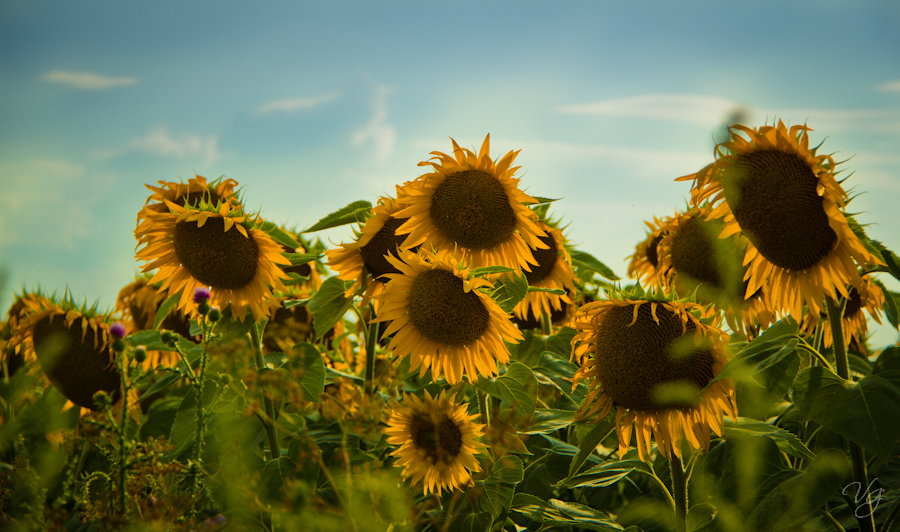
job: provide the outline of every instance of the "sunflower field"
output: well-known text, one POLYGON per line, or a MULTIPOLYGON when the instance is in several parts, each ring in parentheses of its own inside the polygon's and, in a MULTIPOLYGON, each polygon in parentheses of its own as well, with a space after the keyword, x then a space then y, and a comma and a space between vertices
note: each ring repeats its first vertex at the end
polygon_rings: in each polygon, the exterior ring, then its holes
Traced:
POLYGON ((137 211, 135 256, 142 269, 110 310, 86 305, 70 294, 22 290, 0 324, 0 529, 14 531, 427 531, 431 532, 532 531, 900 531, 900 346, 875 349, 868 342, 870 320, 898 328, 900 295, 889 291, 882 280, 900 277, 900 257, 865 235, 866 215, 851 212, 844 164, 810 143, 809 126, 778 123, 756 127, 733 125, 706 167, 681 178, 688 200, 670 216, 658 213, 630 257, 599 257, 570 243, 557 199, 527 194, 515 151, 491 155, 489 135, 478 150, 453 145, 418 164, 425 173, 396 186, 394 196, 358 200, 307 226, 282 227, 246 207, 245 190, 231 179, 159 182, 137 211), (318 232, 352 224, 354 238, 336 245, 324 243, 318 232), (628 263, 626 280, 602 262, 624 260, 628 263))

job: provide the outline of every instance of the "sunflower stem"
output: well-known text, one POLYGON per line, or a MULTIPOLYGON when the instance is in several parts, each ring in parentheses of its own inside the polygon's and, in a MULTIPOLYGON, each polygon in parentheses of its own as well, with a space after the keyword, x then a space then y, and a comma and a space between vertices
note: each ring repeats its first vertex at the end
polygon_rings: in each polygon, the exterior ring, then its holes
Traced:
MULTIPOLYGON (((280 456, 280 449, 277 435, 275 427, 273 423, 275 418, 274 406, 270 398, 263 393, 262 394, 265 417, 262 421, 268 439, 270 455, 270 459, 278 459, 280 456)), ((262 335, 260 329, 260 324, 256 323, 250 330, 251 342, 253 346, 254 357, 258 372, 266 367, 262 354, 262 335)))
MULTIPOLYGON (((840 377, 849 381, 849 366, 842 326, 843 305, 838 306, 832 298, 826 297, 826 303, 828 318, 832 333, 833 347, 837 372, 840 377)), ((851 460, 853 482, 858 482, 861 487, 869 486, 863 450, 856 444, 848 440, 849 453, 851 460)), ((858 511, 854 512, 861 532, 875 532, 874 520, 872 514, 871 501, 867 493, 866 499, 862 504, 866 507, 862 512, 858 511)))
POLYGON ((486 428, 489 424, 489 416, 487 410, 486 392, 477 389, 477 394, 480 414, 481 418, 481 422, 486 428))
POLYGON ((552 327, 551 318, 549 314, 541 312, 541 326, 542 334, 546 336, 550 336, 552 332, 552 327))
MULTIPOLYGON (((376 359, 375 353, 377 342, 379 323, 373 321, 368 324, 366 336, 366 360, 364 381, 365 385, 365 391, 367 395, 372 395, 374 388, 373 382, 374 380, 375 358, 376 359)), ((370 314, 374 319, 374 309, 370 307, 371 311, 370 314)))
POLYGON ((681 460, 673 450, 671 453, 670 465, 673 488, 673 495, 675 507, 676 529, 677 532, 682 532, 686 531, 687 499, 687 478, 681 460))
MULTIPOLYGON (((195 381, 195 388, 197 395, 197 418, 196 437, 194 451, 194 460, 198 465, 201 460, 203 445, 203 433, 205 429, 205 410, 203 402, 205 387, 205 372, 208 358, 207 349, 211 333, 211 328, 205 319, 201 317, 202 321, 203 335, 203 348, 200 361, 199 375, 195 381)), ((199 486, 199 479, 195 477, 193 488, 195 491, 199 486)))

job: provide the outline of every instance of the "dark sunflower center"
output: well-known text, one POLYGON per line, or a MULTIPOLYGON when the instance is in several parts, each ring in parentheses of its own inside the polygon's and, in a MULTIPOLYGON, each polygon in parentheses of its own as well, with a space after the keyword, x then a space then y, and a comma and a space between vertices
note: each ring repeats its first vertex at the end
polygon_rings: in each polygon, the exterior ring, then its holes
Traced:
POLYGON ((120 377, 112 362, 112 358, 108 348, 99 351, 95 344, 96 334, 92 327, 83 328, 83 318, 76 318, 70 327, 66 327, 64 318, 56 315, 52 322, 49 316, 35 323, 33 330, 33 337, 36 355, 45 373, 50 381, 63 395, 74 403, 89 409, 96 410, 92 395, 101 390, 107 392, 115 402, 120 394, 120 377))
POLYGON ((849 295, 849 298, 846 303, 843 314, 843 318, 848 319, 853 317, 862 309, 862 302, 860 292, 855 288, 851 288, 849 295))
POLYGON ((395 230, 408 220, 407 218, 389 218, 368 243, 360 248, 360 253, 367 271, 378 281, 387 282, 387 278, 380 277, 386 274, 400 273, 384 256, 390 252, 395 256, 399 255, 399 247, 408 235, 396 235, 395 230))
POLYGON ((432 341, 453 346, 466 346, 478 340, 488 328, 490 317, 488 310, 474 291, 465 292, 462 279, 448 271, 436 269, 421 272, 413 282, 408 294, 407 301, 409 321, 419 332, 432 341))
POLYGON ((712 228, 697 216, 692 216, 685 221, 671 240, 671 250, 672 264, 676 271, 689 277, 699 282, 719 289, 722 284, 718 269, 716 265, 715 248, 712 243, 712 228))
POLYGON ((484 171, 471 169, 458 172, 446 177, 445 181, 438 186, 434 192, 430 209, 430 215, 436 228, 447 237, 465 247, 482 250, 493 248, 507 241, 512 235, 516 227, 516 217, 508 196, 501 182, 493 175, 484 171))
POLYGON ((828 216, 824 210, 822 198, 816 192, 818 179, 809 166, 796 155, 776 150, 765 150, 738 155, 724 181, 725 198, 743 232, 765 258, 774 265, 790 270, 801 271, 815 266, 832 250, 837 237, 829 224, 828 216))
POLYGON ((653 268, 657 268, 659 263, 658 254, 658 245, 665 235, 661 234, 654 237, 647 248, 646 252, 646 256, 648 261, 653 267, 653 268))
POLYGON ((446 417, 436 425, 424 415, 416 414, 411 418, 408 428, 415 448, 424 451, 432 463, 444 462, 449 463, 459 454, 462 447, 462 433, 455 423, 450 419, 446 417))
POLYGON ((605 390, 617 404, 630 409, 649 412, 675 408, 691 408, 693 404, 682 398, 661 400, 660 391, 672 385, 694 387, 698 390, 706 386, 713 376, 712 365, 714 360, 710 350, 693 346, 694 324, 688 320, 686 332, 682 333, 682 321, 677 315, 660 305, 657 309, 658 324, 653 320, 650 303, 645 303, 639 307, 637 319, 633 325, 627 325, 633 320, 633 306, 613 307, 606 313, 598 330, 594 355, 600 381, 605 390))
POLYGON ((224 219, 217 217, 210 217, 202 227, 198 227, 196 222, 185 221, 179 222, 175 225, 173 242, 176 255, 179 260, 192 276, 203 284, 220 289, 238 289, 248 286, 253 280, 257 272, 259 249, 252 237, 246 237, 234 226, 228 232, 224 231, 224 219))
POLYGON ((546 249, 533 249, 533 255, 538 264, 536 265, 531 265, 531 272, 524 272, 527 280, 530 286, 541 281, 549 276, 555 267, 558 257, 557 250, 557 244, 553 237, 548 233, 546 236, 539 239, 550 247, 546 249))

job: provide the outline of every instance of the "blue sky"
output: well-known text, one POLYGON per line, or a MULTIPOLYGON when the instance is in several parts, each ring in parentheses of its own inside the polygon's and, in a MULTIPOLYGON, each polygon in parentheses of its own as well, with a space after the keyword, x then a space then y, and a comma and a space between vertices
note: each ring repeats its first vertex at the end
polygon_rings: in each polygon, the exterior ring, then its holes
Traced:
MULTIPOLYGON (((163 1, 143 4, 106 1, 70 3, 6 0, 0 6, 0 267, 7 273, 0 306, 4 310, 20 288, 70 289, 76 296, 108 306, 136 272, 133 231, 136 214, 149 193, 142 183, 224 175, 244 185, 246 201, 271 221, 304 227, 353 200, 373 200, 423 172, 415 165, 434 150, 449 151, 451 138, 476 149, 490 132, 494 156, 519 148, 522 185, 532 195, 561 198, 552 211, 570 224, 566 236, 623 275, 626 258, 644 235, 643 221, 683 207, 689 186, 672 180, 712 162, 713 137, 730 114, 740 109, 748 125, 758 126, 777 117, 790 124, 807 122, 814 130, 810 139, 846 162, 849 184, 864 193, 850 205, 874 237, 900 250, 900 148, 900 4, 894 1, 591 2, 317 2, 163 1)), ((349 228, 321 234, 336 243, 349 236, 349 228)), ((878 340, 896 341, 889 331, 878 340)))

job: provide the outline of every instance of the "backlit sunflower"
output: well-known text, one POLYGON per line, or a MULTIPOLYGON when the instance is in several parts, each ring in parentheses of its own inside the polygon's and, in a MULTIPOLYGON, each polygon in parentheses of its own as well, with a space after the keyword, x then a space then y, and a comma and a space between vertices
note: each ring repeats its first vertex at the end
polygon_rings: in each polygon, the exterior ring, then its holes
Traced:
POLYGON ((852 231, 842 210, 847 202, 847 195, 835 178, 835 162, 831 155, 817 155, 818 148, 809 148, 808 127, 799 125, 788 128, 780 121, 777 125, 752 129, 741 125, 731 126, 731 140, 716 146, 717 161, 698 172, 678 180, 694 180, 692 200, 696 205, 710 198, 714 206, 710 217, 724 219, 725 227, 720 237, 725 238, 740 232, 749 240, 743 262, 746 266, 747 295, 753 294, 767 282, 772 303, 776 310, 784 309, 799 317, 804 303, 814 312, 819 313, 824 297, 835 297, 835 289, 845 298, 849 296, 846 286, 860 283, 857 265, 867 266, 881 263, 852 231))
POLYGON ((377 296, 382 306, 377 321, 391 321, 384 335, 393 336, 387 350, 394 352, 397 358, 410 355, 410 370, 420 369, 421 376, 430 368, 435 381, 443 374, 450 384, 458 383, 465 374, 472 382, 480 375, 489 376, 498 374, 497 363, 509 362, 509 352, 503 340, 514 343, 522 340, 523 336, 499 305, 480 289, 492 287, 490 282, 482 278, 470 278, 468 266, 461 265, 462 260, 445 251, 430 252, 421 249, 418 255, 408 251, 402 252, 400 259, 388 255, 388 261, 401 272, 387 275, 390 280, 381 295, 377 296))
POLYGON ((232 210, 227 202, 214 207, 206 204, 184 207, 167 200, 168 212, 146 214, 152 223, 137 228, 135 234, 141 248, 136 253, 136 258, 146 262, 141 271, 158 270, 148 283, 162 283, 160 289, 170 294, 181 293, 178 307, 187 313, 194 310, 192 298, 195 288, 212 287, 210 306, 226 307, 230 304, 235 317, 243 322, 248 305, 255 319, 259 319, 269 314, 268 300, 272 295, 272 290, 283 290, 281 265, 289 265, 289 261, 281 254, 283 248, 266 233, 257 228, 258 219, 252 219, 241 210, 232 210))
POLYGON ((361 232, 355 232, 357 240, 346 244, 342 243, 339 248, 326 251, 328 266, 338 272, 338 279, 353 282, 352 286, 347 290, 345 296, 350 297, 363 282, 367 283, 364 297, 361 306, 365 306, 371 298, 380 293, 389 279, 386 275, 400 272, 385 257, 389 254, 398 255, 400 246, 407 237, 403 235, 397 235, 396 230, 409 219, 393 217, 400 207, 394 199, 383 196, 371 210, 372 215, 364 224, 361 232))
MULTIPOLYGON (((117 297, 116 308, 124 316, 129 335, 139 331, 152 330, 158 310, 166 298, 166 293, 156 286, 149 284, 151 274, 141 274, 131 283, 120 290, 117 297)), ((190 334, 190 316, 180 309, 172 309, 160 324, 159 329, 175 332, 185 338, 198 342, 200 337, 193 338, 190 334)), ((148 352, 142 367, 147 369, 159 366, 174 366, 179 360, 178 354, 173 351, 160 351, 152 350, 148 352)))
POLYGON ((472 481, 471 472, 480 472, 481 468, 476 456, 486 446, 477 439, 483 436, 483 425, 472 421, 478 414, 467 414, 467 404, 455 402, 445 391, 433 398, 426 390, 422 398, 407 393, 402 403, 393 408, 385 431, 388 443, 401 446, 391 453, 397 457, 397 465, 404 467, 401 475, 415 485, 422 483, 425 495, 435 491, 440 496, 445 488, 449 491, 465 487, 472 481))
MULTIPOLYGON (((566 247, 567 241, 560 230, 547 223, 540 221, 539 226, 547 235, 540 240, 548 247, 532 250, 537 263, 531 266, 531 270, 524 273, 529 285, 534 287, 565 290, 569 294, 575 293, 574 281, 576 277, 572 269, 570 256, 566 247)), ((513 310, 513 314, 521 320, 525 320, 531 316, 538 318, 543 314, 550 316, 554 311, 558 312, 562 311, 565 305, 573 303, 569 295, 560 295, 539 291, 534 291, 526 294, 523 300, 519 302, 513 310)))
POLYGON ((573 356, 578 356, 581 367, 575 375, 573 386, 586 379, 591 388, 575 418, 601 420, 615 407, 620 458, 630 446, 633 429, 640 458, 646 461, 650 455, 652 435, 661 454, 668 458, 672 453, 681 458, 683 440, 695 450, 708 450, 711 431, 722 436, 725 412, 733 418, 737 416, 733 384, 726 379, 711 382, 726 363, 725 347, 727 335, 716 327, 703 323, 704 310, 694 303, 660 300, 629 299, 623 298, 588 303, 579 309, 573 321, 577 334, 572 340, 573 356))
MULTIPOLYGON (((865 311, 879 324, 881 324, 881 310, 885 303, 885 296, 881 288, 867 276, 863 276, 858 287, 849 287, 849 297, 845 302, 842 317, 842 325, 845 343, 855 339, 863 343, 868 333, 868 325, 865 311)), ((828 320, 827 315, 806 312, 800 322, 800 334, 813 335, 821 321, 826 324, 822 329, 822 345, 826 348, 833 345, 832 328, 827 324, 828 320)))
POLYGON ((431 160, 420 162, 419 166, 432 166, 434 171, 423 175, 402 187, 403 194, 397 199, 401 208, 393 216, 409 219, 395 230, 397 234, 409 234, 402 247, 411 248, 421 245, 427 249, 449 250, 462 249, 471 259, 473 267, 492 266, 498 265, 527 270, 536 263, 531 249, 547 247, 541 239, 545 234, 536 223, 537 215, 525 205, 538 202, 518 188, 519 180, 512 177, 519 167, 511 167, 518 152, 510 151, 496 163, 490 158, 488 134, 478 154, 462 148, 452 139, 453 156, 435 151, 431 160))
POLYGON ((92 396, 99 391, 107 392, 115 403, 121 395, 121 376, 116 367, 111 346, 112 341, 109 331, 112 319, 109 315, 98 313, 93 309, 75 306, 71 301, 65 300, 58 303, 48 298, 40 302, 40 307, 36 309, 29 307, 20 317, 9 343, 10 347, 20 350, 27 362, 38 361, 49 381, 71 402, 85 408, 97 410, 92 396))
POLYGON ((655 215, 652 222, 644 221, 649 229, 644 240, 637 244, 634 253, 629 257, 630 261, 627 271, 628 276, 637 280, 643 287, 660 286, 659 269, 658 245, 664 236, 661 229, 671 218, 658 219, 655 215))

